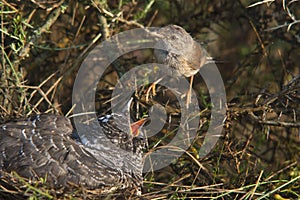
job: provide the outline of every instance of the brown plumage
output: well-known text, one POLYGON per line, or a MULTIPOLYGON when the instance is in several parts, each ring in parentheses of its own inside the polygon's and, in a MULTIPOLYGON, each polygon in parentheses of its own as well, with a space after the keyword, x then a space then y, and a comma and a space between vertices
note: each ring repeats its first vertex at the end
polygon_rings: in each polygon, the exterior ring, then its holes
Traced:
POLYGON ((207 54, 205 50, 181 27, 176 25, 169 25, 159 29, 156 33, 162 37, 156 45, 154 52, 156 58, 158 62, 164 64, 168 65, 172 68, 186 77, 190 77, 196 74, 200 69, 207 61, 207 54))
POLYGON ((187 93, 187 98, 186 107, 188 108, 191 101, 191 94, 194 75, 206 64, 207 60, 207 53, 182 27, 175 25, 169 25, 159 29, 157 32, 161 39, 156 43, 155 47, 154 54, 156 58, 159 63, 167 65, 175 70, 175 75, 177 76, 182 75, 186 77, 190 77, 190 85, 189 89, 187 93))

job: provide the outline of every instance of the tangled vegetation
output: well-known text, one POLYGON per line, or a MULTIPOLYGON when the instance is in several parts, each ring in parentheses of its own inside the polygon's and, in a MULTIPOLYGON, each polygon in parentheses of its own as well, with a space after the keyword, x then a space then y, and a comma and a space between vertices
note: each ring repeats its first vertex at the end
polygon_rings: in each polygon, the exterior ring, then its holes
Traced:
MULTIPOLYGON (((166 0, 115 0, 111 1, 99 0, 84 1, 60 0, 12 1, 1 0, 0 5, 1 26, 0 30, 1 46, 0 91, 0 123, 11 119, 43 112, 50 113, 57 113, 68 116, 72 111, 72 87, 78 70, 83 59, 95 46, 113 35, 132 28, 157 27, 173 23, 182 26, 198 41, 203 45, 214 59, 222 75, 226 89, 227 104, 222 135, 214 149, 204 158, 199 158, 197 153, 203 142, 201 138, 210 122, 210 99, 200 76, 195 78, 194 87, 199 102, 201 125, 198 135, 193 144, 177 161, 162 169, 145 174, 142 198, 149 199, 206 199, 300 199, 300 54, 300 16, 299 1, 256 1, 238 0, 234 1, 202 0, 166 0)), ((43 177, 39 182, 31 182, 13 173, 2 173, 0 183, 0 199, 100 199, 118 198, 118 193, 104 198, 96 191, 92 191, 76 186, 72 188, 57 191, 47 186, 43 177)), ((96 107, 98 112, 103 113, 109 112, 111 94, 118 79, 130 69, 137 65, 153 62, 152 50, 142 50, 126 54, 108 68, 99 83, 96 98, 96 107)), ((141 117, 154 102, 161 102, 167 109, 168 115, 173 117, 160 132, 158 136, 150 139, 147 151, 166 145, 168 140, 159 140, 175 130, 177 122, 178 106, 170 97, 166 97, 167 89, 158 85, 155 92, 149 93, 149 84, 137 91, 135 100, 141 109, 136 111, 141 117)))

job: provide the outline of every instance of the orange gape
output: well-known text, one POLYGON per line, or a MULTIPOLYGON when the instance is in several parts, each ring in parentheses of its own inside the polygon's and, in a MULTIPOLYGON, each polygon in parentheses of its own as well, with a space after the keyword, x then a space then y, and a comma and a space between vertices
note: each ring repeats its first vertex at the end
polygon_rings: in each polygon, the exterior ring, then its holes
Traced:
POLYGON ((135 137, 139 136, 139 132, 140 134, 139 130, 142 125, 143 127, 143 124, 149 119, 145 118, 140 120, 139 120, 131 124, 131 132, 134 137, 135 137))

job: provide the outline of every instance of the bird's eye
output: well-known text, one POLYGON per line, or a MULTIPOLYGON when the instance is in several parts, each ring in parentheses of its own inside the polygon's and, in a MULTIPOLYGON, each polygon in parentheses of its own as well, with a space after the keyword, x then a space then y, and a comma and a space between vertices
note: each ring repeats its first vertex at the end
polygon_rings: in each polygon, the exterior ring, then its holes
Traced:
POLYGON ((177 39, 176 36, 172 35, 171 38, 171 40, 176 40, 177 39))

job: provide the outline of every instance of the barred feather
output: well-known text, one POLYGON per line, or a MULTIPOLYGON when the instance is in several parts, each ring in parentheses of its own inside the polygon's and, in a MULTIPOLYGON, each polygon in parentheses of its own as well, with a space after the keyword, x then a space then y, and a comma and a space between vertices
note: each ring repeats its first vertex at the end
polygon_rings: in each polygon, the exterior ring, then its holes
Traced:
POLYGON ((8 172, 14 171, 23 177, 36 180, 42 177, 47 177, 47 182, 54 187, 64 187, 71 183, 84 186, 88 188, 103 188, 103 191, 109 191, 114 189, 131 188, 136 188, 138 191, 142 183, 142 151, 144 143, 142 138, 136 137, 134 139, 131 133, 120 130, 116 124, 113 116, 104 116, 99 118, 99 123, 102 128, 103 134, 117 147, 112 149, 102 148, 92 148, 82 144, 80 138, 73 127, 69 119, 62 116, 47 114, 43 114, 27 119, 15 121, 0 125, 0 170, 4 170, 8 172), (118 148, 123 150, 118 151, 118 148))

